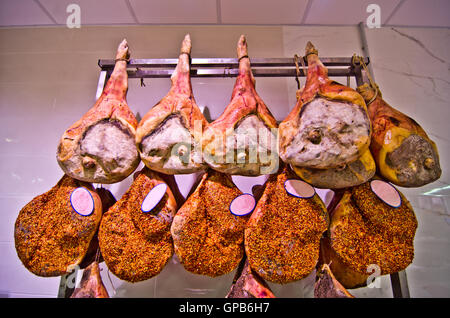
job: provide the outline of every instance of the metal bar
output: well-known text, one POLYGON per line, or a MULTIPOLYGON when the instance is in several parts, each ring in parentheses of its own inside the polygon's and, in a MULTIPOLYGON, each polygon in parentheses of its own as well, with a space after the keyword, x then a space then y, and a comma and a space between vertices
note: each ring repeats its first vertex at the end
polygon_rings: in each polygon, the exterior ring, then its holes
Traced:
MULTIPOLYGON (((191 71, 191 77, 236 77, 240 71, 236 68, 208 69, 197 69, 193 68, 191 71)), ((141 69, 131 70, 133 69, 127 71, 129 78, 169 78, 175 70, 173 69, 141 69)), ((277 69, 260 69, 254 68, 252 70, 254 77, 294 77, 297 71, 293 68, 277 69)), ((330 68, 328 71, 328 75, 338 77, 355 76, 355 70, 349 67, 347 68, 330 68)), ((303 73, 301 76, 304 77, 303 73)))
MULTIPOLYGON (((60 279, 60 281, 57 298, 70 298, 75 289, 75 288, 74 284, 69 283, 73 278, 74 273, 67 273, 69 274, 62 275, 60 279)), ((75 274, 75 280, 76 278, 76 272, 75 274)))
POLYGON ((106 83, 107 71, 101 71, 99 77, 96 94, 95 99, 97 100, 101 95, 103 91, 105 83, 106 83))
POLYGON ((397 273, 390 274, 392 289, 394 298, 410 298, 409 289, 407 280, 406 273, 405 271, 401 271, 397 273))
MULTIPOLYGON (((237 67, 239 63, 237 58, 193 58, 191 64, 193 67, 197 66, 206 67, 237 67)), ((160 67, 175 67, 178 62, 178 58, 174 58, 170 59, 131 59, 127 67, 153 68, 160 67)), ((253 67, 278 67, 295 66, 294 59, 292 58, 251 58, 250 60, 253 67)), ((351 65, 352 57, 324 57, 320 59, 325 66, 347 66, 351 65)), ((115 64, 115 61, 111 59, 98 59, 98 65, 103 69, 113 68, 115 64)), ((369 59, 365 59, 365 63, 369 65, 369 59)), ((307 61, 304 62, 307 66, 307 61)))
MULTIPOLYGON (((360 22, 358 26, 359 28, 359 32, 361 40, 362 45, 362 49, 364 60, 370 56, 368 43, 367 40, 364 24, 363 22, 360 22)), ((372 65, 365 62, 368 67, 370 74, 373 80, 375 81, 374 73, 372 67, 372 65)))

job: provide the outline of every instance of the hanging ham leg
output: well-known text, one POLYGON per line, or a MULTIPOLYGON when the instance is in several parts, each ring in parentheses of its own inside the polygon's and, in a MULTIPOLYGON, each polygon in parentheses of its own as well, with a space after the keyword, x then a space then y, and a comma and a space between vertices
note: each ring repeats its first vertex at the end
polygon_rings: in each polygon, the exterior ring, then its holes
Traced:
POLYGON ((357 88, 368 104, 368 109, 373 128, 373 132, 370 147, 380 173, 384 177, 395 184, 405 187, 419 187, 434 181, 440 177, 441 173, 438 151, 436 146, 419 124, 411 118, 390 106, 382 99, 382 95, 378 88, 372 88, 367 83, 357 88))
POLYGON ((320 240, 322 233, 326 231, 328 226, 328 217, 325 206, 313 189, 298 178, 286 165, 281 168, 279 173, 270 176, 265 185, 264 191, 245 229, 245 249, 251 268, 265 280, 277 283, 289 283, 305 277, 315 268, 319 255, 320 240), (300 192, 296 194, 297 185, 300 192))
POLYGON ((338 281, 346 288, 354 288, 366 285, 367 278, 372 274, 374 264, 379 267, 381 276, 403 270, 412 262, 414 255, 414 248, 413 243, 415 232, 417 228, 417 221, 413 210, 410 204, 403 195, 386 182, 374 179, 385 185, 384 195, 389 192, 385 191, 390 188, 400 199, 397 203, 399 207, 393 207, 387 204, 378 197, 382 192, 375 193, 370 189, 375 189, 373 181, 345 190, 340 200, 331 213, 331 221, 328 237, 323 239, 321 251, 323 262, 329 264, 331 270, 338 281))
POLYGON ((109 298, 108 293, 101 279, 99 266, 98 262, 94 261, 84 270, 82 278, 80 283, 80 287, 75 289, 75 290, 71 296, 71 298, 109 298))
POLYGON ((128 87, 128 78, 126 68, 129 51, 127 41, 123 40, 117 51, 115 67, 106 85, 102 94, 93 107, 78 121, 65 131, 59 143, 57 153, 57 160, 64 172, 72 177, 83 181, 108 184, 121 181, 133 172, 138 166, 140 159, 134 142, 137 123, 136 118, 129 108, 126 101, 126 95, 128 87))
POLYGON ((15 245, 18 256, 27 269, 38 276, 59 276, 70 272, 81 263, 87 253, 92 240, 98 228, 102 214, 102 204, 100 198, 91 184, 79 181, 64 175, 54 187, 47 192, 36 197, 21 209, 15 224, 15 245))
POLYGON ((277 137, 273 130, 277 125, 276 121, 265 104, 255 90, 255 81, 251 69, 246 40, 243 34, 238 41, 237 51, 239 62, 239 74, 235 83, 230 104, 226 108, 223 114, 208 126, 203 137, 204 158, 213 169, 227 174, 250 175, 270 174, 278 171, 277 137))
POLYGON ((354 90, 329 79, 327 70, 318 57, 318 52, 309 41, 306 50, 308 65, 307 82, 295 107, 287 117, 280 125, 280 156, 282 160, 294 166, 309 168, 324 169, 335 168, 352 162, 358 159, 369 147, 371 130, 370 123, 364 99, 354 90))
POLYGON ((336 279, 327 264, 323 264, 317 274, 317 279, 315 284, 314 293, 314 298, 354 298, 354 296, 349 293, 336 279))
POLYGON ((214 277, 228 273, 237 267, 244 254, 244 229, 249 216, 235 216, 230 211, 230 206, 233 200, 242 193, 234 184, 229 176, 210 169, 203 176, 198 186, 178 211, 173 221, 171 229, 176 254, 184 268, 193 273, 214 277))
POLYGON ((170 227, 177 208, 175 199, 170 188, 156 172, 145 168, 136 174, 136 178, 121 199, 114 204, 102 218, 98 236, 100 249, 106 264, 113 274, 121 279, 132 282, 136 282, 148 279, 158 274, 164 267, 173 254, 173 245, 170 233, 170 227))
POLYGON ((191 39, 187 34, 183 41, 177 67, 171 77, 172 86, 168 94, 144 116, 137 127, 136 142, 142 160, 150 169, 167 174, 185 174, 203 170, 206 166, 203 162, 201 148, 201 138, 203 130, 207 122, 197 105, 193 95, 190 77, 190 63, 191 39))
POLYGON ((247 259, 245 259, 242 270, 236 273, 236 277, 231 288, 229 293, 227 294, 226 298, 276 298, 272 292, 266 282, 253 271, 250 267, 247 259))

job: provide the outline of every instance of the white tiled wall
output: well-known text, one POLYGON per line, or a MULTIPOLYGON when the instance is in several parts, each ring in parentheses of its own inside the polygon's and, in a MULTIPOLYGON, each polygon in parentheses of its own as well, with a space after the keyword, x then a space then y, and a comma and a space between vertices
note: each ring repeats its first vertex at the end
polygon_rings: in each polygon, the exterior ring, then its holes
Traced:
MULTIPOLYGON (((14 221, 21 207, 34 197, 50 189, 63 176, 55 158, 57 143, 63 131, 93 105, 99 71, 97 64, 98 58, 113 58, 118 44, 125 36, 128 40, 133 58, 153 58, 176 57, 184 34, 190 32, 193 42, 192 57, 234 57, 236 44, 240 34, 247 34, 250 57, 291 57, 296 53, 301 55, 308 40, 314 43, 322 56, 350 56, 354 53, 361 54, 359 35, 357 27, 205 26, 117 26, 111 27, 83 27, 79 29, 53 28, 24 28, 0 29, 0 276, 0 297, 56 297, 60 278, 41 278, 29 273, 21 264, 15 252, 13 236, 14 221)), ((424 192, 449 185, 450 177, 446 163, 450 160, 449 114, 449 50, 450 33, 448 29, 382 28, 367 31, 374 73, 385 99, 395 107, 412 116, 428 131, 437 144, 440 151, 443 174, 439 181, 419 189, 401 189, 413 204, 419 223, 415 244, 416 255, 413 263, 407 270, 411 297, 450 297, 450 230, 449 199, 450 189, 433 192, 433 196, 424 196, 424 192)), ((102 265, 102 278, 112 297, 223 297, 228 291, 234 272, 214 279, 187 273, 174 257, 158 276, 145 282, 130 284, 119 280, 102 265)), ((294 105, 296 84, 293 78, 257 78, 257 90, 277 119, 282 120, 294 105)), ((217 118, 229 101, 235 79, 193 79, 194 93, 199 106, 207 106, 212 118, 217 118)), ((142 115, 166 94, 170 83, 168 79, 145 79, 146 87, 140 87, 138 80, 130 80, 128 102, 133 111, 142 115)), ((312 297, 313 273, 301 281, 285 285, 270 284, 275 294, 281 297, 312 297)), ((389 277, 381 277, 381 289, 363 289, 350 291, 359 297, 392 297, 389 277)), ((177 176, 181 192, 186 195, 195 179, 195 175, 177 176)), ((107 186, 118 199, 127 189, 131 182, 129 178, 121 183, 107 186)), ((251 182, 262 183, 263 177, 248 180, 234 177, 237 184, 247 193, 251 182)))

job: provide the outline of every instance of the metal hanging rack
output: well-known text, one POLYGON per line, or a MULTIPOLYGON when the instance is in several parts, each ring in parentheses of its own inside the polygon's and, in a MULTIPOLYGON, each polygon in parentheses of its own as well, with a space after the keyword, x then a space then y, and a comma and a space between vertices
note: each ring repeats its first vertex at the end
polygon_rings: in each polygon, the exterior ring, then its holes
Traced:
MULTIPOLYGON (((296 65, 295 58, 250 58, 253 75, 257 77, 305 77, 307 72, 307 62, 304 58, 302 66, 296 65)), ((191 78, 202 77, 217 78, 236 77, 238 73, 239 62, 237 58, 191 58, 191 78)), ((127 72, 130 79, 135 78, 139 79, 150 78, 170 78, 178 62, 178 58, 171 58, 169 59, 130 59, 127 65, 127 72)), ((367 75, 362 67, 359 63, 355 63, 353 57, 321 57, 320 59, 327 68, 329 77, 354 77, 358 86, 368 82, 367 75)), ((391 285, 394 298, 405 298, 409 297, 409 292, 405 271, 390 274, 391 281, 391 285)), ((115 61, 111 59, 101 59, 97 61, 101 70, 99 75, 96 99, 100 96, 106 83, 110 76, 115 65, 115 61)), ((67 279, 67 275, 63 275, 61 280, 58 297, 69 297, 73 291, 73 288, 68 288, 66 283, 67 279)), ((370 58, 366 55, 363 60, 366 65, 370 64, 370 58)), ((367 43, 362 37, 365 46, 367 49, 367 43)), ((367 52, 363 46, 363 53, 367 52)))

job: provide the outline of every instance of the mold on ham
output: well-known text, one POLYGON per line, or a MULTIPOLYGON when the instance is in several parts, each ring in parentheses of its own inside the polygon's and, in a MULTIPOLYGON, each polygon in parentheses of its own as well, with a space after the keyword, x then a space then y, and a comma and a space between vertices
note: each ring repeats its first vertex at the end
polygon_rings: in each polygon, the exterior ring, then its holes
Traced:
POLYGON ((257 175, 274 173, 278 170, 277 135, 274 128, 278 127, 275 119, 255 89, 255 79, 252 72, 249 59, 246 38, 242 35, 238 41, 237 52, 239 63, 239 73, 234 86, 230 103, 216 120, 208 125, 203 137, 204 160, 214 169, 224 173, 236 175, 257 175))
POLYGON ((135 130, 137 126, 137 121, 127 104, 126 97, 128 86, 127 63, 129 56, 129 48, 127 43, 124 39, 118 47, 115 66, 102 94, 93 107, 79 120, 64 132, 60 140, 57 151, 57 160, 64 173, 76 179, 88 182, 102 183, 107 184, 119 182, 131 174, 137 167, 140 161, 139 155, 135 143, 135 130))
POLYGON ((370 119, 372 123, 373 130, 370 148, 373 155, 380 174, 389 181, 397 185, 404 187, 419 187, 435 181, 440 178, 441 172, 438 150, 435 143, 431 140, 421 126, 413 119, 392 107, 383 100, 381 92, 378 87, 374 88, 367 84, 357 87, 357 89, 367 102, 370 119))
POLYGON ((363 98, 355 90, 328 79, 328 69, 323 65, 318 56, 318 52, 312 44, 308 42, 305 55, 307 56, 308 68, 306 85, 299 94, 296 106, 279 126, 280 141, 279 139, 280 156, 285 163, 304 168, 323 169, 337 168, 355 161, 369 148, 371 128, 366 106, 363 98))
POLYGON ((139 123, 136 133, 136 143, 142 160, 150 169, 167 174, 186 174, 204 170, 207 166, 203 161, 201 147, 201 141, 203 130, 208 123, 198 107, 194 98, 192 88, 190 76, 190 66, 191 40, 188 33, 183 40, 177 66, 171 77, 172 85, 167 95, 152 108, 148 112, 139 123))

